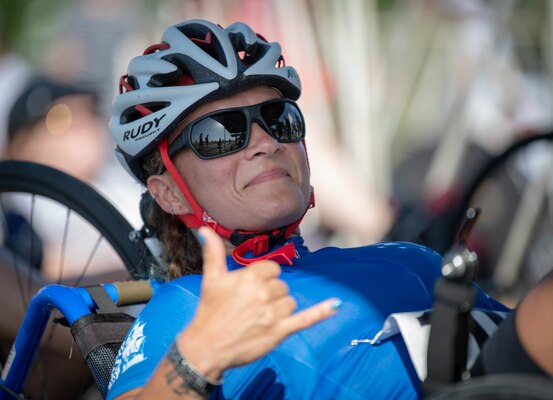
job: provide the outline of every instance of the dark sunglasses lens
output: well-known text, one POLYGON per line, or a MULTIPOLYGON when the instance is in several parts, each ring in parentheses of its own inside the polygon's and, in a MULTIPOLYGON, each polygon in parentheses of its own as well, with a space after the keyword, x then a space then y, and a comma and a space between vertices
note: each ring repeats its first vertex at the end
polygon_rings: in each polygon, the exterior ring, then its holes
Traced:
POLYGON ((195 123, 191 131, 191 143, 194 148, 202 157, 211 158, 222 156, 228 153, 242 149, 246 145, 247 128, 246 117, 243 112, 235 111, 223 112, 206 117, 195 123))
POLYGON ((271 133, 276 140, 283 142, 291 142, 303 139, 305 130, 304 123, 300 111, 294 104, 286 102, 276 102, 264 105, 261 109, 262 116, 268 126, 271 130, 271 133))

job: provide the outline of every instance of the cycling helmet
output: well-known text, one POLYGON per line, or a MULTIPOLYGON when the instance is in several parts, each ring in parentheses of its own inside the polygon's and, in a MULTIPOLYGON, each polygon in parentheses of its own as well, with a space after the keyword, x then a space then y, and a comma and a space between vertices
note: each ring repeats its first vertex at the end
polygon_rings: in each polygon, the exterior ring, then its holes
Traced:
MULTIPOLYGON (((131 60, 127 74, 122 76, 120 82, 120 95, 114 99, 110 131, 117 144, 116 153, 122 163, 134 177, 145 185, 147 178, 140 159, 159 148, 163 163, 191 207, 192 214, 176 215, 189 229, 208 225, 235 246, 232 254, 236 261, 245 265, 256 259, 243 257, 250 251, 257 256, 284 242, 293 234, 303 217, 288 225, 266 232, 251 232, 227 229, 211 218, 193 196, 168 155, 168 136, 185 117, 205 102, 231 96, 243 90, 260 85, 275 87, 284 97, 296 100, 301 94, 301 82, 293 67, 285 66, 279 43, 269 43, 245 24, 239 22, 231 25, 226 29, 205 20, 192 20, 167 28, 161 42, 146 49, 143 55, 131 60)), ((296 254, 294 244, 289 243, 257 259, 271 259, 283 263, 291 263, 296 254)), ((312 193, 308 208, 314 206, 314 198, 312 193)))
POLYGON ((131 60, 127 74, 122 76, 120 82, 120 94, 113 102, 110 132, 117 144, 116 153, 120 161, 133 176, 143 183, 147 180, 141 165, 141 158, 156 149, 161 141, 193 110, 205 102, 230 96, 245 89, 258 85, 271 86, 280 91, 284 97, 296 100, 301 94, 301 85, 298 75, 293 67, 285 66, 280 45, 275 42, 270 43, 243 23, 237 22, 225 28, 204 20, 192 20, 170 27, 164 32, 161 43, 151 46, 145 50, 144 54, 131 60))

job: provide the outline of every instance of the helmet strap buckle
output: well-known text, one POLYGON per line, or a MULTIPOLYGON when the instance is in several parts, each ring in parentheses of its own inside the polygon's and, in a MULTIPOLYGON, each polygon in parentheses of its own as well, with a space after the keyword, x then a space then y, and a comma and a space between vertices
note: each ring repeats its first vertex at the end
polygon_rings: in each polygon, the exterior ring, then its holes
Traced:
POLYGON ((252 251, 255 256, 267 252, 269 247, 269 239, 267 235, 259 235, 261 236, 256 236, 251 239, 253 242, 253 246, 252 251))

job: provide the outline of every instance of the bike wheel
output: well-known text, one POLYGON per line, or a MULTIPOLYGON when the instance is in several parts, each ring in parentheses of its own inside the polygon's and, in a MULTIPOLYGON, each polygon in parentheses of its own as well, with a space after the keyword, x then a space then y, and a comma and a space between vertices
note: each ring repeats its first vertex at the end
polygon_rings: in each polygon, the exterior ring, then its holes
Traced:
MULTIPOLYGON (((10 316, 6 311, 1 319, 13 320, 17 328, 20 324, 14 321, 23 316, 32 293, 45 283, 61 283, 73 286, 110 282, 115 280, 143 279, 148 277, 148 267, 151 255, 142 240, 132 241, 130 236, 134 229, 112 204, 93 188, 73 177, 56 169, 30 162, 12 161, 0 161, 0 209, 13 220, 14 214, 19 222, 24 221, 20 226, 24 239, 19 241, 18 251, 3 251, 0 261, 10 276, 4 275, 4 282, 12 280, 21 295, 15 296, 16 288, 12 286, 14 296, 8 299, 12 309, 19 310, 10 316), (37 271, 28 265, 33 264, 44 267, 44 256, 35 256, 43 251, 40 242, 46 243, 49 249, 52 241, 62 246, 49 253, 56 253, 60 262, 59 266, 50 266, 49 270, 60 270, 55 274, 50 273, 49 279, 44 279, 44 270, 37 271), (101 265, 107 260, 116 260, 105 270, 116 271, 113 275, 95 270, 95 261, 98 257, 101 265), (83 259, 78 264, 73 262, 73 255, 67 256, 75 246, 78 251, 72 251, 83 259), (51 232, 53 225, 61 229, 56 234, 57 239, 53 240, 51 232), (41 224, 50 230, 43 233, 41 224), (42 222, 40 212, 46 213, 42 222), (63 274, 70 271, 69 276, 63 274)), ((71 351, 67 341, 73 339, 62 329, 53 329, 58 325, 50 324, 50 328, 45 332, 39 354, 25 392, 30 398, 63 398, 58 392, 52 393, 49 387, 53 368, 58 362, 56 358, 60 350, 58 336, 65 335, 65 359, 71 351)), ((69 371, 84 365, 74 351, 75 362, 69 366, 69 371)), ((3 337, 7 345, 14 337, 3 337)), ((87 387, 82 382, 78 386, 87 387)))
POLYGON ((134 229, 112 204, 90 186, 67 174, 55 169, 42 165, 30 162, 14 161, 1 161, 0 166, 0 193, 11 193, 18 192, 41 196, 53 200, 81 216, 99 231, 99 232, 110 244, 120 257, 133 279, 144 279, 148 277, 146 262, 148 251, 143 241, 130 241, 129 236, 134 229))

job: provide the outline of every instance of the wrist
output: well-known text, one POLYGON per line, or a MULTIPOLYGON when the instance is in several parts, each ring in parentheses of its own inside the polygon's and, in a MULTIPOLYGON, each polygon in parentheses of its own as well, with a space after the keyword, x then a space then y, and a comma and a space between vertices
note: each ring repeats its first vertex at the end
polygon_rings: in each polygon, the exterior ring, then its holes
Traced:
POLYGON ((212 391, 223 383, 221 380, 214 380, 207 377, 200 372, 196 368, 180 351, 177 340, 170 347, 166 358, 171 362, 176 373, 182 379, 183 383, 182 388, 191 389, 203 398, 207 399, 212 391))
POLYGON ((216 355, 212 346, 200 335, 194 334, 192 329, 191 326, 177 337, 178 348, 182 354, 198 372, 207 378, 214 381, 220 380, 223 372, 226 368, 216 355))

